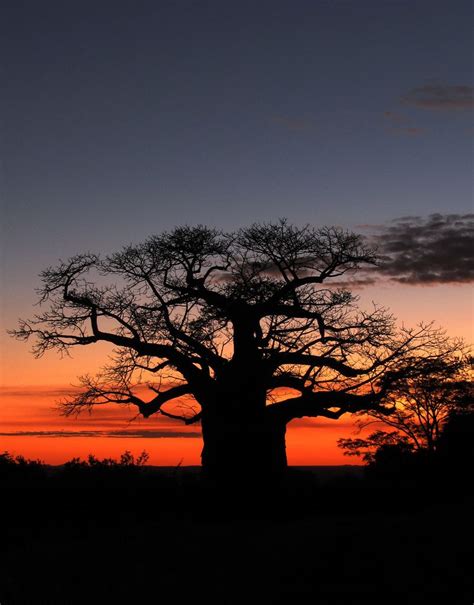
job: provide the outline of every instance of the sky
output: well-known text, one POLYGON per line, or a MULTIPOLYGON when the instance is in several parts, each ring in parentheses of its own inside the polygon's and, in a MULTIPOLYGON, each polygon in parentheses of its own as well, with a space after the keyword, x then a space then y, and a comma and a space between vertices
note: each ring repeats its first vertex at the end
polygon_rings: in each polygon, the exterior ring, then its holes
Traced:
MULTIPOLYGON (((472 4, 466 1, 409 0, 209 2, 203 0, 83 2, 5 0, 0 10, 2 85, 0 136, 1 204, 1 331, 3 432, 42 435, 0 436, 0 447, 58 462, 75 450, 109 452, 148 449, 153 463, 198 463, 199 438, 161 437, 82 436, 81 445, 70 442, 80 437, 48 437, 44 431, 83 431, 86 420, 66 421, 52 409, 58 390, 70 388, 77 374, 97 369, 108 350, 100 346, 63 361, 53 354, 36 361, 25 344, 11 340, 4 331, 15 326, 18 317, 32 316, 39 271, 63 258, 89 250, 105 254, 180 224, 205 224, 228 230, 285 216, 292 224, 337 225, 366 234, 393 256, 384 280, 356 286, 364 304, 374 300, 389 306, 404 324, 433 319, 453 334, 473 342, 472 251, 472 4)), ((346 463, 334 440, 350 427, 346 420, 336 428, 294 428, 288 436, 288 455, 292 464, 346 463)), ((129 430, 128 416, 120 410, 107 419, 90 418, 96 432, 129 430)))

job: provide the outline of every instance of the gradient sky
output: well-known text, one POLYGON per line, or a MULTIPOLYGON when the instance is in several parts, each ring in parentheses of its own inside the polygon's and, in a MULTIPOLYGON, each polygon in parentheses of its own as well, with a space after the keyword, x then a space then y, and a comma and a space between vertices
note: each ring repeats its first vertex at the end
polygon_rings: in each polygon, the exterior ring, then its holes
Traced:
MULTIPOLYGON (((7 386, 3 409, 11 423, 12 390, 30 385, 21 405, 43 410, 57 385, 70 385, 78 372, 96 368, 106 349, 98 347, 61 362, 53 355, 36 362, 25 345, 7 339, 4 327, 14 327, 17 317, 32 315, 38 272, 62 258, 88 250, 106 253, 181 223, 202 223, 228 229, 285 216, 293 223, 328 224, 366 230, 402 216, 427 216, 434 213, 463 215, 472 212, 472 47, 472 3, 465 1, 408 0, 208 2, 202 1, 79 2, 6 0, 0 12, 3 66, 1 111, 2 225, 2 383, 7 386), (34 396, 36 385, 50 388, 50 396, 34 396)), ((458 283, 373 286, 361 292, 362 299, 387 303, 405 323, 434 318, 453 334, 472 337, 472 290, 467 280, 458 283)), ((315 452, 303 460, 313 464, 329 459, 315 452)))

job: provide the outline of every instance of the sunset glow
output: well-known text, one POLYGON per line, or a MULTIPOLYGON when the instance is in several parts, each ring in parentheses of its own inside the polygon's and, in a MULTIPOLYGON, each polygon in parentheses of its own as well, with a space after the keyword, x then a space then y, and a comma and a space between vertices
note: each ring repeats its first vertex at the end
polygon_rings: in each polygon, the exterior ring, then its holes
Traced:
MULTIPOLYGON (((146 420, 137 415, 133 407, 105 406, 90 414, 86 412, 75 418, 65 418, 59 415, 56 403, 71 392, 71 388, 64 386, 49 387, 35 385, 22 387, 3 387, 1 391, 2 406, 0 442, 3 450, 30 458, 39 459, 51 464, 61 464, 74 457, 86 458, 90 454, 100 457, 119 457, 126 449, 137 455, 145 450, 150 454, 149 464, 166 466, 189 465, 199 465, 202 443, 199 426, 186 426, 182 423, 157 415, 146 420)), ((333 465, 359 462, 344 456, 336 444, 338 438, 351 436, 355 430, 353 422, 344 417, 338 421, 323 419, 305 419, 293 421, 287 429, 287 450, 289 463, 293 465, 333 465)))
MULTIPOLYGON (((333 225, 362 234, 386 261, 385 268, 355 276, 351 288, 360 298, 360 308, 370 310, 374 302, 389 309, 405 327, 433 321, 451 336, 473 343, 472 236, 472 156, 470 114, 473 104, 470 19, 467 2, 452 12, 434 2, 412 8, 411 3, 362 2, 355 10, 340 2, 279 3, 244 8, 221 2, 205 9, 192 2, 184 9, 170 2, 138 8, 115 7, 113 16, 100 6, 89 17, 81 6, 31 6, 28 11, 12 7, 5 43, 10 60, 5 72, 3 154, 0 368, 0 449, 57 464, 77 455, 117 456, 123 450, 148 451, 152 465, 200 464, 200 424, 189 427, 163 417, 139 418, 136 409, 104 408, 72 419, 60 416, 55 403, 78 385, 78 376, 97 373, 113 350, 105 343, 76 348, 70 358, 51 351, 37 360, 30 352, 32 342, 17 342, 5 333, 47 306, 36 306, 40 271, 87 250, 104 256, 180 225, 201 224, 230 232, 255 222, 266 223, 285 216, 293 225, 333 225)), ((290 464, 307 465, 355 463, 358 459, 344 457, 336 442, 354 431, 353 419, 346 415, 338 421, 293 421, 287 431, 287 451, 290 464)))

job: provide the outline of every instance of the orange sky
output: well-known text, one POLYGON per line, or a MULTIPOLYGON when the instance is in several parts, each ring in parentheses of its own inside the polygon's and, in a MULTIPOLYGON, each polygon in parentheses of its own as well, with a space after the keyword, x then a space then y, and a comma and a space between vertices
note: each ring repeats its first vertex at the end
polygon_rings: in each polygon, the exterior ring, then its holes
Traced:
MULTIPOLYGON (((138 418, 130 422, 137 412, 112 406, 102 408, 91 415, 84 413, 76 419, 61 417, 54 407, 56 401, 68 392, 79 374, 95 372, 105 360, 110 348, 105 343, 83 348, 74 351, 74 357, 61 359, 52 352, 39 360, 32 357, 27 344, 14 341, 5 337, 2 343, 2 385, 0 389, 0 432, 18 434, 14 436, 0 435, 0 450, 41 459, 49 463, 61 463, 75 456, 86 457, 90 452, 101 457, 109 456, 117 457, 126 449, 137 455, 145 449, 150 455, 150 463, 158 465, 192 465, 200 463, 201 440, 199 434, 199 426, 185 427, 179 422, 156 416, 146 420, 138 418), (120 437, 120 431, 133 431, 134 437, 120 437), (143 430, 154 432, 152 437, 140 436, 143 430), (80 436, 66 436, 72 432, 79 432, 80 436), (17 435, 26 432, 40 435, 17 435), (64 436, 55 436, 62 431, 64 436)), ((463 336, 467 342, 473 342, 473 295, 470 286, 394 287, 379 287, 360 291, 362 305, 374 300, 389 307, 401 321, 411 326, 421 319, 428 320, 433 319, 453 336, 463 336)), ((360 463, 359 459, 345 456, 337 446, 337 438, 353 436, 354 426, 350 416, 345 416, 338 421, 319 419, 295 421, 289 426, 287 434, 287 450, 289 463, 295 465, 314 465, 360 463)), ((7 326, 15 324, 12 317, 7 326)))
MULTIPOLYGON (((179 422, 158 415, 145 420, 137 416, 134 407, 104 406, 92 414, 84 413, 76 418, 65 418, 59 415, 55 403, 72 391, 68 386, 24 386, 20 387, 2 387, 1 392, 2 401, 1 418, 1 433, 16 433, 16 436, 0 435, 1 450, 31 458, 38 458, 52 464, 59 464, 75 456, 86 457, 90 452, 100 457, 117 457, 126 449, 137 455, 145 449, 150 455, 150 464, 163 465, 199 465, 202 445, 199 426, 185 426, 179 422), (122 437, 124 431, 134 436, 122 437)), ((347 417, 336 422, 324 419, 305 419, 293 421, 287 431, 287 446, 289 463, 294 465, 319 464, 341 464, 358 462, 354 459, 348 459, 336 446, 337 438, 350 436, 354 429, 352 421, 347 417)))

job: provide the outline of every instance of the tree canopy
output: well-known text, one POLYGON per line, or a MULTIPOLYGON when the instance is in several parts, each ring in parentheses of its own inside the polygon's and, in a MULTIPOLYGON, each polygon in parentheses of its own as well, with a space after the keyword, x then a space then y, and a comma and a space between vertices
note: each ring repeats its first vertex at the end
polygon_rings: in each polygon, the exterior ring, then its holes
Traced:
POLYGON ((338 228, 295 227, 282 220, 273 224, 256 224, 228 234, 205 226, 179 227, 103 258, 91 253, 80 254, 42 272, 39 302, 46 309, 29 320, 22 320, 14 335, 23 340, 35 337, 34 352, 38 356, 53 348, 68 355, 74 348, 105 341, 114 349, 108 363, 97 376, 83 376, 81 393, 62 403, 65 415, 109 403, 133 405, 145 417, 158 413, 190 423, 201 421, 205 444, 217 422, 223 435, 253 426, 272 423, 283 427, 294 418, 322 416, 335 419, 348 412, 375 410, 382 415, 392 410, 388 397, 391 387, 415 358, 434 359, 445 335, 426 323, 413 328, 398 328, 390 312, 374 304, 369 310, 358 307, 358 299, 343 280, 360 269, 377 264, 376 251, 367 246, 361 236, 338 228), (146 384, 148 396, 141 394, 146 384), (181 409, 171 405, 181 401, 181 409))
POLYGON ((366 437, 339 439, 339 446, 346 450, 347 455, 361 455, 366 462, 373 463, 377 454, 384 448, 396 447, 401 451, 425 453, 430 456, 436 452, 445 427, 449 421, 458 416, 472 413, 473 401, 472 362, 468 348, 458 341, 450 339, 444 342, 433 358, 418 357, 408 366, 401 365, 394 376, 390 377, 391 386, 385 398, 386 404, 392 404, 392 413, 383 415, 377 409, 367 410, 357 422, 360 431, 372 425, 380 427, 366 437))

